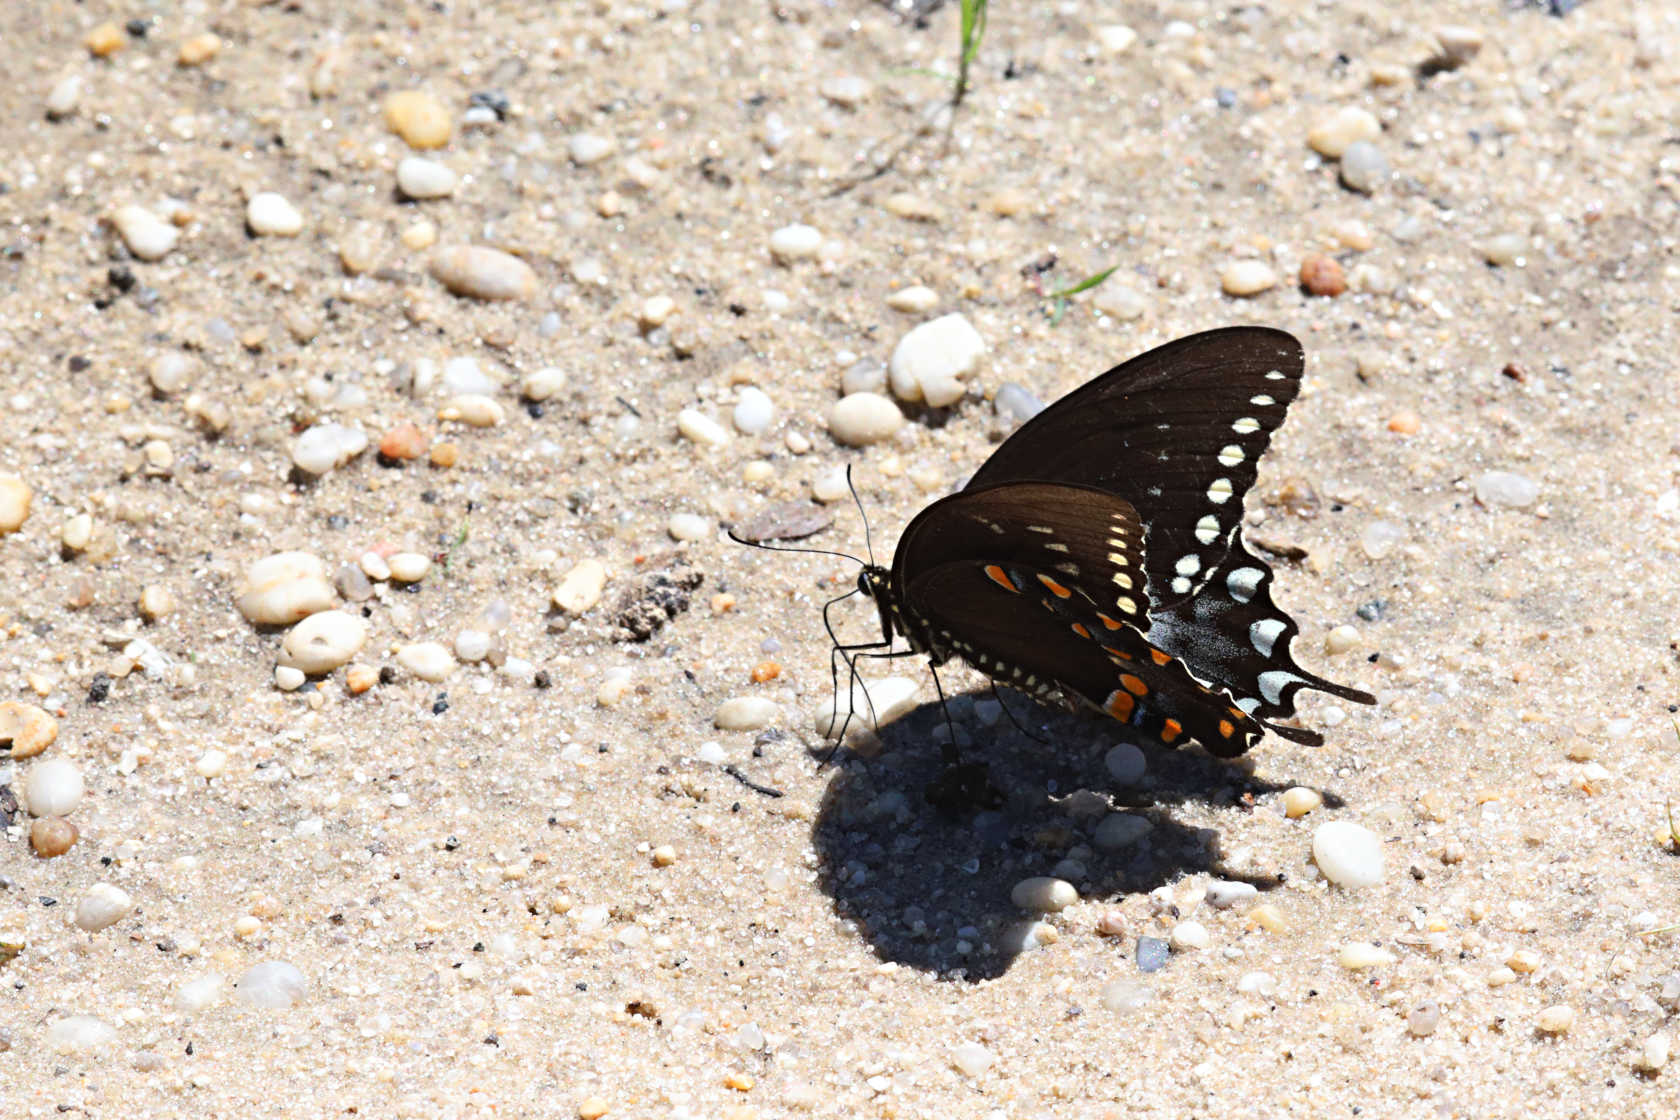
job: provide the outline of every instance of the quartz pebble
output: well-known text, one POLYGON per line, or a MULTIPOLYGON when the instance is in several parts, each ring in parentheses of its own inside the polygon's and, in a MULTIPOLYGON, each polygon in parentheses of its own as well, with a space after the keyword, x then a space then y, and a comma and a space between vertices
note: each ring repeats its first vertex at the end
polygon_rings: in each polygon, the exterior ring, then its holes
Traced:
POLYGON ((1657 1073, 1666 1066, 1671 1056, 1672 1042, 1671 1037, 1666 1033, 1660 1032, 1647 1037, 1642 1044, 1633 1064, 1636 1069, 1649 1073, 1657 1073))
POLYGON ((251 232, 260 236, 296 236, 304 227, 304 216, 283 196, 275 192, 264 191, 253 195, 247 203, 246 220, 251 232))
POLYGON ((1116 812, 1106 815, 1094 831, 1092 841, 1097 848, 1106 851, 1120 850, 1134 845, 1153 830, 1153 824, 1145 816, 1124 812, 1116 812))
POLYGON ((472 393, 453 396, 441 406, 436 414, 441 421, 463 423, 473 427, 483 428, 494 427, 504 422, 506 417, 506 410, 500 403, 488 395, 472 393))
POLYGON ((293 445, 292 458, 294 465, 308 475, 321 476, 347 463, 366 450, 369 444, 368 435, 359 428, 329 421, 314 425, 298 436, 293 445))
POLYGON ((1299 275, 1300 286, 1310 295, 1324 297, 1335 297, 1344 293, 1348 287, 1342 267, 1333 257, 1322 254, 1311 254, 1303 260, 1299 275))
POLYGON ((1169 945, 1173 951, 1198 951, 1207 949, 1211 943, 1210 933, 1202 923, 1193 921, 1184 921, 1174 926, 1169 937, 1169 945))
POLYGON ((1565 1004, 1556 1004, 1543 1009, 1536 1018, 1536 1028, 1542 1032, 1549 1034, 1562 1034, 1568 1032, 1575 1022, 1576 1014, 1573 1008, 1565 1004))
POLYGON ((417 459, 427 451, 431 440, 426 432, 414 423, 406 421, 398 424, 382 435, 377 450, 382 459, 391 462, 401 462, 417 459))
POLYGON ((141 616, 149 622, 156 622, 171 613, 175 606, 174 598, 167 588, 156 584, 144 587, 139 598, 138 606, 141 616))
POLYGON ((777 229, 770 237, 770 252, 777 261, 785 264, 798 260, 815 258, 822 246, 822 234, 814 226, 794 224, 777 229))
POLYGON ((456 664, 454 657, 446 647, 436 641, 423 641, 403 645, 398 648, 395 655, 397 661, 401 666, 420 679, 432 683, 442 682, 455 670, 456 664))
POLYGON ((736 429, 744 434, 751 435, 761 434, 769 428, 774 418, 774 407, 768 395, 756 387, 749 386, 742 389, 732 414, 732 421, 736 429))
POLYGON ((1105 1010, 1118 1014, 1129 1014, 1143 1007, 1155 997, 1155 992, 1146 986, 1130 980, 1113 980, 1103 985, 1099 993, 1099 1002, 1105 1010))
POLYGON ((1408 1033, 1415 1037, 1426 1037, 1433 1034, 1440 1022, 1442 1011, 1440 1004, 1434 1001, 1425 1001, 1416 1005, 1408 1013, 1406 1022, 1408 1033))
POLYGON ((667 532, 675 540, 689 542, 704 540, 713 534, 713 521, 700 515, 691 513, 672 514, 667 523, 667 532))
POLYGON ((598 560, 586 559, 574 565, 562 579, 552 595, 553 605, 570 614, 578 615, 595 606, 601 598, 606 578, 606 569, 598 560))
POLYGON ((887 299, 888 306, 894 310, 909 313, 925 313, 935 308, 939 302, 939 296, 934 290, 923 285, 911 285, 892 293, 887 299))
POLYGON ((76 843, 80 832, 74 824, 60 817, 36 819, 30 826, 30 841, 32 849, 42 858, 54 858, 67 852, 76 843))
POLYGON ((1134 45, 1138 38, 1138 33, 1130 26, 1119 24, 1109 24, 1097 27, 1095 32, 1099 48, 1104 54, 1112 56, 1124 53, 1134 45))
POLYGON ((112 926, 134 910, 134 903, 129 893, 109 883, 97 883, 78 902, 74 915, 74 925, 87 932, 97 932, 112 926))
POLYGON ((1358 971, 1395 963, 1397 959, 1393 953, 1379 946, 1365 942, 1350 942, 1343 945, 1339 951, 1337 960, 1340 967, 1352 971, 1358 971))
POLYGON ((118 1037, 116 1028, 95 1016, 89 1015, 70 1015, 56 1021, 47 1029, 46 1042, 48 1049, 58 1054, 88 1054, 106 1051, 114 1047, 118 1037))
POLYGON ((1250 883, 1239 881, 1214 880, 1208 884, 1206 898, 1208 905, 1215 909, 1223 910, 1251 902, 1257 897, 1258 891, 1257 887, 1250 883))
POLYGON ((391 578, 397 581, 407 583, 417 582, 426 576, 432 565, 431 559, 423 554, 405 551, 393 554, 388 561, 391 578))
POLYGON ((305 673, 300 669, 292 666, 278 665, 273 673, 276 687, 282 691, 289 692, 294 692, 303 687, 307 680, 305 673))
POLYGON ((340 610, 324 610, 303 619, 286 636, 282 643, 280 665, 310 675, 329 673, 348 662, 366 643, 368 626, 358 614, 340 610))
POLYGON ((14 475, 0 475, 0 534, 12 533, 20 530, 30 512, 33 495, 32 489, 21 477, 14 475))
POLYGON ((1010 897, 1012 904, 1021 909, 1041 913, 1059 912, 1078 901, 1078 892, 1072 884, 1062 879, 1046 876, 1035 876, 1017 882, 1012 889, 1010 897))
POLYGON ((972 373, 986 350, 985 341, 962 313, 952 313, 918 325, 903 336, 895 347, 889 363, 889 382, 894 395, 904 401, 925 401, 931 407, 946 407, 960 399, 966 390, 961 381, 972 373))
POLYGON ((1323 797, 1319 792, 1308 787, 1297 786, 1286 789, 1281 799, 1286 816, 1290 819, 1298 819, 1318 809, 1323 803, 1323 797))
MULTIPOLYGON (((874 730, 914 708, 918 683, 906 677, 894 676, 866 683, 860 679, 853 684, 849 697, 851 717, 850 727, 863 727, 874 730)), ((817 710, 813 721, 816 733, 826 738, 837 736, 848 715, 848 697, 844 695, 824 702, 817 710)))
POLYGON ((440 148, 448 142, 453 124, 449 111, 438 99, 423 91, 408 90, 391 93, 384 101, 383 112, 385 125, 413 148, 422 150, 440 148))
POLYGON ((127 44, 120 25, 113 21, 104 21, 90 30, 83 40, 84 45, 95 57, 106 58, 120 50, 127 44))
POLYGON ((131 204, 120 208, 113 213, 111 220, 113 226, 131 254, 142 261, 156 261, 168 254, 176 245, 180 235, 180 229, 158 217, 146 208, 131 204))
POLYGON ((1016 424, 1024 423, 1043 410, 1044 405, 1036 396, 1022 386, 1014 382, 1006 382, 998 388, 993 402, 994 409, 1000 417, 1006 418, 1016 424))
POLYGON ((996 1056, 984 1046, 976 1042, 963 1042, 952 1048, 950 1055, 951 1062, 954 1068, 964 1075, 972 1079, 977 1079, 984 1075, 996 1062, 996 1056))
POLYGON ((75 112, 79 104, 83 89, 82 78, 76 74, 62 76, 51 88, 45 102, 46 113, 50 119, 57 120, 70 116, 75 112))
POLYGON ((37 817, 61 817, 69 815, 79 804, 86 792, 80 768, 73 762, 63 759, 50 759, 34 764, 30 769, 22 787, 24 805, 31 815, 37 817))
POLYGON ((454 294, 488 301, 529 299, 536 293, 538 285, 536 274, 526 262, 511 254, 487 247, 470 245, 453 245, 438 248, 432 255, 429 266, 430 274, 454 294))
POLYGON ((1368 195, 1373 193, 1390 178, 1391 170, 1387 157, 1371 142, 1361 141, 1353 144, 1342 154, 1340 168, 1340 181, 1347 188, 1368 195))
POLYGON ((1170 954, 1170 945, 1166 939, 1140 936, 1137 943, 1136 956, 1136 964, 1139 971, 1147 973, 1158 971, 1165 966, 1170 954))
POLYGON ((1123 321, 1135 320, 1143 317, 1149 310, 1149 302, 1146 296, 1130 284, 1112 277, 1097 288, 1092 300, 1096 309, 1106 316, 1123 321))
POLYGON ((848 395, 834 404, 829 413, 828 424, 830 432, 839 443, 853 447, 862 447, 882 441, 894 435, 903 425, 904 417, 896 403, 889 398, 873 392, 860 392, 848 395))
POLYGON ((64 549, 70 552, 78 553, 87 549, 92 540, 93 532, 93 518, 87 513, 78 513, 67 517, 61 529, 60 540, 64 549))
POLYGON ((1512 508, 1526 508, 1534 504, 1539 496, 1539 486, 1524 475, 1505 471, 1489 471, 1476 476, 1473 483, 1474 492, 1478 502, 1485 506, 1512 508))
POLYGON ((1368 523, 1361 532, 1360 540, 1361 548, 1370 559, 1382 559, 1389 555, 1405 537, 1405 530, 1401 525, 1385 520, 1378 520, 1368 523))
POLYGON ((1275 271, 1263 262, 1251 259, 1231 262, 1222 269, 1220 276, 1221 289, 1228 295, 1239 297, 1249 297, 1257 295, 1275 286, 1278 281, 1275 271))
POLYGON ((181 43, 177 55, 177 64, 186 68, 199 66, 209 61, 219 52, 223 44, 219 36, 210 32, 204 32, 190 37, 181 43))
POLYGON ((572 162, 581 166, 588 166, 604 160, 614 152, 616 146, 611 138, 588 133, 573 134, 568 141, 568 155, 572 162))
POLYGON ((721 447, 729 443, 732 437, 728 430, 714 419, 695 409, 682 409, 677 416, 677 428, 681 435, 696 443, 711 447, 721 447))
POLYGON ((1481 29, 1460 25, 1444 25, 1436 29, 1435 36, 1441 60, 1454 69, 1477 57, 1485 41, 1481 29))
POLYGON ((235 985, 238 1001, 249 1006, 268 1009, 284 1009, 293 1006, 307 991, 307 982, 300 970, 290 963, 281 961, 264 961, 250 966, 237 980, 235 985))
POLYGON ((557 367, 543 367, 527 375, 520 383, 520 394, 528 400, 540 402, 551 398, 564 389, 567 379, 565 372, 557 367))
POLYGON ((456 191, 459 180, 455 172, 444 163, 418 156, 408 156, 399 161, 396 171, 397 187, 405 197, 414 200, 428 200, 449 197, 456 191))
POLYGON ((236 593, 236 606, 248 621, 261 625, 290 624, 319 611, 330 609, 336 602, 336 593, 327 579, 325 566, 320 559, 309 553, 294 551, 274 554, 252 563, 236 593))
POLYGON ((473 628, 467 628, 458 632, 454 640, 453 651, 457 659, 464 663, 477 663, 487 659, 492 649, 492 637, 485 631, 473 628))
POLYGON ((24 702, 7 700, 0 703, 0 757, 12 760, 32 757, 41 753, 56 740, 58 729, 57 721, 40 707, 24 702))
POLYGON ((1382 134, 1380 123, 1375 116, 1365 109, 1350 106, 1339 109, 1329 117, 1313 127, 1308 133, 1308 144, 1319 154, 1329 158, 1341 158, 1352 144, 1361 141, 1372 141, 1382 134))
POLYGON ((1361 643, 1359 632, 1354 626, 1344 624, 1329 631, 1325 637, 1325 649, 1328 654, 1337 655, 1357 649, 1361 643))
POLYGON ((1500 267, 1523 267, 1526 263, 1526 255, 1529 249, 1529 239, 1521 233, 1506 233, 1493 236, 1481 242, 1477 247, 1487 263, 1500 267))
POLYGON ((821 95, 830 102, 849 108, 855 107, 869 97, 873 89, 872 84, 865 78, 849 75, 842 75, 824 79, 819 88, 821 95))
POLYGON ((212 973, 184 982, 177 991, 173 1003, 175 1010, 188 1015, 196 1014, 213 1006, 222 998, 226 983, 222 975, 212 973))
POLYGON ((1121 743, 1113 747, 1106 753, 1104 761, 1105 767, 1113 779, 1122 786, 1136 785, 1143 777, 1147 769, 1147 759, 1141 749, 1133 744, 1121 743))
POLYGON ((1382 880, 1385 862, 1380 839, 1361 825, 1346 821, 1332 821, 1321 825, 1314 831, 1312 839, 1312 856, 1319 869, 1331 882, 1348 889, 1358 889, 1374 885, 1382 880))
POLYGON ((757 730, 770 726, 780 718, 780 706, 766 698, 754 696, 742 696, 728 699, 718 706, 714 714, 714 726, 723 730, 757 730))
POLYGON ((155 393, 162 395, 173 393, 185 387, 195 368, 192 358, 178 351, 169 351, 155 357, 148 365, 148 378, 155 393))

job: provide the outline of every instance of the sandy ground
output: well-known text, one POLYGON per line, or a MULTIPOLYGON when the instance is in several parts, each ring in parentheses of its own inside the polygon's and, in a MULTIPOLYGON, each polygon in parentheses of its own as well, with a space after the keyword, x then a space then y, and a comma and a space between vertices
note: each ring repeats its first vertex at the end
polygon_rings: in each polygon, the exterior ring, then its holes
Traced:
MULTIPOLYGON (((998 3, 951 135, 903 142, 946 93, 958 33, 952 5, 916 24, 868 2, 8 4, 4 6, 0 175, 0 467, 33 489, 29 520, 0 541, 0 698, 40 705, 60 726, 47 753, 6 766, 14 787, 49 758, 74 761, 87 783, 69 852, 40 859, 15 807, 3 870, 0 1094, 10 1115, 169 1116, 1665 1116, 1680 1110, 1679 1069, 1657 1069, 1676 1005, 1677 856, 1660 838, 1680 777, 1676 740, 1680 438, 1675 435, 1680 9, 1594 0, 1563 16, 1505 3, 998 3), (853 463, 881 555, 920 506, 966 478, 1008 429, 988 399, 1008 380, 1049 401, 1123 358, 1181 334, 1239 321, 1286 328, 1308 346, 1308 383, 1247 502, 1254 533, 1287 551, 1275 594, 1302 624, 1302 663, 1380 695, 1378 708, 1305 706, 1323 749, 1267 740, 1241 765, 1152 750, 1143 783, 1119 789, 1103 764, 1118 727, 1015 704, 1054 747, 951 707, 1011 798, 997 814, 949 820, 923 805, 941 718, 924 670, 918 709, 824 769, 811 718, 830 688, 819 604, 856 578, 848 561, 745 551, 717 530, 853 463), (291 548, 341 566, 376 548, 438 558, 418 584, 375 583, 359 665, 394 670, 356 694, 342 669, 295 692, 275 686, 282 629, 247 623, 233 593, 249 563, 291 548), (847 368, 885 359, 922 317, 964 313, 988 342, 966 401, 858 452, 838 446, 825 424, 847 368), (434 92, 456 118, 441 160, 462 176, 453 198, 402 200, 382 99, 411 87, 434 92), (312 482, 291 473, 295 435, 325 419, 380 435, 407 421, 456 449, 451 466, 360 457, 312 482), (524 256, 540 283, 525 301, 458 299, 428 276, 422 224, 524 256), (399 665, 399 646, 455 638, 497 600, 508 608, 499 643, 551 686, 471 663, 430 684, 399 665), (1393 175, 1368 195, 1344 188, 1307 134, 1343 107, 1368 109, 1393 175), (1386 875, 1364 891, 1328 887, 1309 859, 1313 827, 1354 820, 1382 838, 1386 875), (501 382, 502 423, 480 429, 437 418, 447 392, 412 385, 416 367, 463 356, 501 382), (626 640, 619 607, 680 552, 704 583, 650 641, 626 640), (676 434, 684 407, 723 421, 748 383, 776 405, 771 429, 710 449, 676 434), (128 202, 177 215, 180 243, 159 262, 132 260, 107 219, 128 202), (295 966, 304 985, 289 1010, 248 1007, 233 983, 264 960, 295 966), (1078 903, 1040 920, 1010 905, 1013 884, 1054 870, 1077 875, 1078 903), (586 558, 607 566, 605 598, 575 619, 549 603, 562 574, 586 558), (246 196, 280 192, 306 219, 297 237, 250 237, 246 196), (714 711, 733 696, 767 697, 782 713, 763 733, 715 730, 714 711), (1197 921, 1210 943, 1140 973, 1137 944, 1197 921), (1521 509, 1479 503, 1474 481, 1489 470, 1521 473, 1540 493, 1521 509), (1239 258, 1269 263, 1281 282, 1247 300, 1221 293, 1220 271, 1239 258), (133 912, 92 933, 71 920, 99 883, 122 889, 133 912), (1153 831, 1118 852, 1091 843, 1109 805, 1142 815, 1153 831), (1314 252, 1344 266, 1348 292, 1312 298, 1294 280, 1314 252), (770 234, 794 222, 822 231, 818 259, 773 261, 770 234), (1056 317, 1042 294, 1114 265, 1115 276, 1056 317), (1480 52, 1438 73, 1436 31, 1471 27, 1480 52), (1214 878, 1261 883, 1257 901, 1218 911, 1201 900, 1214 878), (529 407, 513 386, 543 366, 565 371, 565 391, 529 407), (156 394, 147 369, 164 352, 188 357, 186 384, 156 394), (507 118, 463 123, 471 94, 504 94, 507 118), (1287 820, 1281 790, 1321 789, 1325 807, 1287 820), (667 530, 678 512, 708 519, 702 539, 678 546, 667 530), (1341 948, 1370 941, 1393 960, 1353 972, 1341 948), (122 49, 96 59, 83 37, 110 18, 122 49), (885 302, 913 283, 938 296, 922 315, 885 302), (612 142, 598 163, 568 157, 576 133, 612 142), (208 31, 220 51, 183 67, 181 43, 208 31), (49 120, 48 91, 78 75, 74 105, 49 120), (90 513, 89 546, 63 549, 61 527, 90 513), (148 586, 175 604, 149 622, 136 605, 148 586), (1332 657, 1323 636, 1347 624, 1358 648, 1332 657)), ((862 551, 857 511, 841 503, 813 546, 862 551)), ((946 687, 977 696, 982 678, 954 670, 946 687)), ((863 604, 843 624, 856 637, 876 624, 863 604)))

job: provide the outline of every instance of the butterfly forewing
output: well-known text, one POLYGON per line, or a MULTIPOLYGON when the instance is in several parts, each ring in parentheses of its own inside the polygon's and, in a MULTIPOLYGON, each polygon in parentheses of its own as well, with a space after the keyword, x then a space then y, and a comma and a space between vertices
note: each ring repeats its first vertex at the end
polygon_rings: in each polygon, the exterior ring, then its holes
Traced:
POLYGON ((1051 405, 1011 436, 972 477, 968 488, 978 490, 1009 481, 1044 480, 1095 487, 1125 498, 1136 510, 1148 529, 1145 563, 1157 607, 1176 603, 1201 588, 1230 548, 1242 518, 1244 495, 1256 478, 1257 464, 1299 390, 1305 360, 1300 344, 1285 332, 1259 327, 1232 327, 1181 338, 1121 364, 1051 405))

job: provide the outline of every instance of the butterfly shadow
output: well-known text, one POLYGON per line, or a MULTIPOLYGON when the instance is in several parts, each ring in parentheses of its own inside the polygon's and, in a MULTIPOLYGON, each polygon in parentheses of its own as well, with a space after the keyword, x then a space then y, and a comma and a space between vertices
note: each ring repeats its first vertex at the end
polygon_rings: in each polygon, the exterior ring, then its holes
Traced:
POLYGON ((1170 806, 1190 801, 1215 806, 1247 805, 1253 797, 1285 789, 1196 750, 1145 749, 1149 767, 1140 784, 1118 791, 1104 764, 1105 752, 1126 739, 1107 721, 1048 711, 1010 694, 1009 709, 1026 718, 1050 744, 1034 741, 1002 718, 988 727, 973 719, 974 697, 951 697, 951 712, 967 760, 985 762, 1001 805, 952 813, 930 804, 926 793, 941 775, 945 717, 937 703, 924 704, 883 728, 871 758, 841 749, 813 828, 821 883, 840 917, 852 923, 881 959, 936 974, 942 979, 976 981, 999 977, 1033 941, 1033 929, 1042 919, 1013 905, 1010 892, 1023 879, 1038 876, 1070 878, 1084 899, 1119 899, 1202 872, 1269 890, 1279 881, 1236 873, 1222 866, 1219 833, 1175 820, 1170 806), (1132 819, 1103 824, 1115 810, 1132 819))

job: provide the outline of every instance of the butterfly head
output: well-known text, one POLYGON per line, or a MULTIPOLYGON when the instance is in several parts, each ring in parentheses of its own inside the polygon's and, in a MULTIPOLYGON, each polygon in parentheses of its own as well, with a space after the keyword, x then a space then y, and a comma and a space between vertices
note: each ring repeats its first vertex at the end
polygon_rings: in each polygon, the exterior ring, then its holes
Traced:
POLYGON ((875 602, 880 613, 884 639, 890 643, 895 633, 893 622, 894 606, 889 568, 874 564, 866 564, 858 575, 858 591, 875 602))

